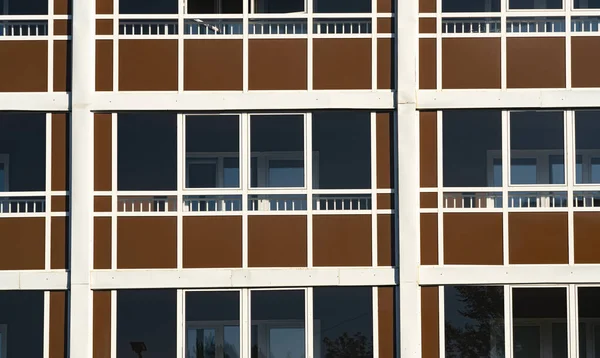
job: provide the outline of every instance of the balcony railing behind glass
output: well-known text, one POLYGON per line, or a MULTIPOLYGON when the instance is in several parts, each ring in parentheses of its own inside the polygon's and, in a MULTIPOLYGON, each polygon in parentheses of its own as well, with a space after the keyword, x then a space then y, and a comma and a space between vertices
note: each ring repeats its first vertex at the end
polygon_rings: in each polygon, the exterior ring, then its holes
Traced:
POLYGON ((119 34, 122 35, 146 36, 153 35, 178 35, 178 25, 177 20, 121 20, 119 23, 119 34))
POLYGON ((40 213, 45 212, 45 198, 41 197, 22 197, 12 198, 2 197, 0 200, 0 214, 7 214, 30 213, 40 213))
POLYGON ((183 211, 192 213, 209 212, 217 212, 238 211, 242 211, 242 200, 241 196, 185 196, 183 199, 183 211))
POLYGON ((589 192, 574 192, 574 208, 596 208, 600 207, 600 192, 596 191, 589 192))
POLYGON ((289 195, 251 195, 248 200, 248 211, 302 211, 307 210, 307 204, 306 195, 296 195, 293 194, 289 195))
POLYGON ((187 35, 243 35, 243 23, 241 19, 185 19, 184 34, 187 35))
POLYGON ((172 212, 177 211, 177 201, 176 197, 119 197, 117 201, 117 207, 119 212, 172 212))
POLYGON ((509 208, 560 208, 567 207, 567 194, 564 192, 510 192, 508 198, 508 202, 509 208))
POLYGON ((371 195, 367 194, 365 195, 315 195, 313 198, 313 210, 318 211, 344 211, 367 210, 371 210, 372 204, 371 199, 371 195))
POLYGON ((39 36, 48 36, 47 21, 42 21, 38 20, 32 21, 12 21, 0 20, 0 36, 22 37, 39 36))
POLYGON ((372 33, 372 24, 371 19, 314 19, 314 34, 325 34, 329 35, 334 34, 368 34, 372 33))
POLYGON ((502 208, 502 193, 496 192, 459 193, 452 193, 443 193, 443 207, 449 209, 477 209, 502 208))
POLYGON ((600 32, 600 17, 595 16, 593 17, 573 17, 571 20, 571 28, 572 32, 600 32))
POLYGON ((307 20, 303 19, 249 19, 249 35, 300 35, 307 34, 307 20))
POLYGON ((501 27, 500 18, 446 18, 442 20, 442 33, 465 34, 469 33, 472 34, 495 33, 500 33, 501 27))
POLYGON ((561 17, 549 17, 533 18, 535 17, 519 18, 507 18, 507 33, 556 33, 565 32, 565 19, 561 17))

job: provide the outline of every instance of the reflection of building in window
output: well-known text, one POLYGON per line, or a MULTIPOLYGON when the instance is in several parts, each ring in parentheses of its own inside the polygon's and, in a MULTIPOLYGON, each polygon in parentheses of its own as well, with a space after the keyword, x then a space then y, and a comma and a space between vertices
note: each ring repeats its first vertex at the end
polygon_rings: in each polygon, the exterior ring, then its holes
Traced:
POLYGON ((5 324, 0 324, 0 358, 6 358, 7 356, 7 325, 5 324))
POLYGON ((5 192, 9 191, 9 155, 5 154, 0 154, 0 192, 5 192))
POLYGON ((252 13, 291 13, 300 12, 302 13, 306 11, 305 0, 249 0, 250 5, 249 7, 252 13))

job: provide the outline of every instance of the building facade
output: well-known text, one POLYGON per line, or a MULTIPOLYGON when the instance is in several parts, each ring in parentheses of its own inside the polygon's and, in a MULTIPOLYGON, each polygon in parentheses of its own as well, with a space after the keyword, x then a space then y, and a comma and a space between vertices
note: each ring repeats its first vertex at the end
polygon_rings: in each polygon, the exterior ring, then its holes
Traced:
POLYGON ((292 358, 491 357, 590 358, 600 356, 600 141, 600 5, 597 0, 74 0, 0 0, 0 358, 129 358, 292 358))

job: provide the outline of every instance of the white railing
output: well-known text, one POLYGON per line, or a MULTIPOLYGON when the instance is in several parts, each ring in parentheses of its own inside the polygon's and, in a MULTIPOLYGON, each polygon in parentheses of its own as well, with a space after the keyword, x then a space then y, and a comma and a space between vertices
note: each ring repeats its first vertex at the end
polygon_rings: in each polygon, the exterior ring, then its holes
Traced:
POLYGON ((368 34, 372 33, 372 23, 370 19, 314 19, 314 34, 368 34))
POLYGON ((34 198, 20 197, 18 198, 0 198, 0 214, 26 213, 38 213, 45 212, 45 198, 34 198))
POLYGON ((148 35, 178 35, 178 25, 177 20, 120 20, 119 25, 119 35, 126 35, 141 36, 148 35))
POLYGON ((274 195, 256 196, 252 195, 248 200, 248 211, 298 211, 307 210, 307 203, 305 195, 274 195))
POLYGON ((47 27, 47 21, 8 21, 0 20, 0 36, 45 36, 48 34, 47 27))
POLYGON ((574 192, 574 208, 593 208, 600 207, 600 192, 574 192))
POLYGON ((499 33, 501 30, 501 26, 500 19, 496 18, 491 19, 487 18, 474 18, 470 19, 452 18, 445 19, 442 19, 442 33, 455 33, 460 34, 467 33, 471 33, 475 34, 480 33, 499 33))
POLYGON ((241 196, 212 196, 208 197, 202 196, 186 196, 183 200, 183 212, 212 212, 235 211, 242 211, 242 201, 241 196))
POLYGON ((173 212, 177 210, 177 201, 175 197, 118 197, 117 204, 118 212, 173 212))
POLYGON ((501 208, 502 206, 502 193, 492 192, 480 192, 476 193, 443 193, 443 207, 450 209, 461 209, 465 208, 472 209, 501 208))
POLYGON ((259 19, 249 19, 249 35, 298 35, 307 34, 307 20, 301 19, 259 19))
POLYGON ((232 20, 210 19, 185 19, 184 34, 189 35, 239 35, 243 34, 243 24, 242 20, 232 20))
POLYGON ((338 196, 322 195, 313 197, 313 210, 318 211, 325 211, 340 210, 344 211, 351 210, 371 210, 372 205, 371 196, 367 195, 354 196, 350 195, 338 196))
POLYGON ((571 20, 571 28, 572 32, 600 32, 600 17, 573 17, 571 20))
POLYGON ((531 193, 525 192, 515 192, 509 193, 508 202, 509 208, 556 208, 567 207, 567 194, 563 192, 554 193, 542 192, 535 192, 531 193))
POLYGON ((550 33, 565 32, 565 18, 507 18, 507 33, 550 33))

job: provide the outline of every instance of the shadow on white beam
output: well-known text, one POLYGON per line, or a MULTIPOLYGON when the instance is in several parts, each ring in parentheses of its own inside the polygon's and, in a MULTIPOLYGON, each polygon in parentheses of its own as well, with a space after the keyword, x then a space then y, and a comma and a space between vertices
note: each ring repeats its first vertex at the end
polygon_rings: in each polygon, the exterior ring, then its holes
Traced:
POLYGON ((63 112, 69 110, 69 95, 66 93, 0 93, 0 108, 4 111, 31 111, 54 112, 63 112))
POLYGON ((0 271, 0 290, 66 290, 68 283, 68 275, 66 271, 0 271))

